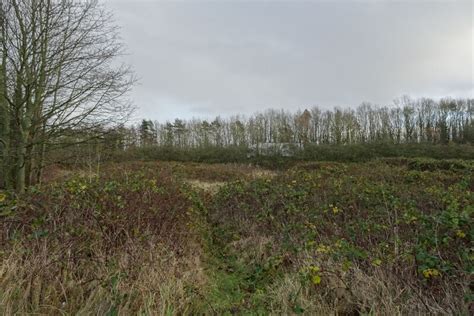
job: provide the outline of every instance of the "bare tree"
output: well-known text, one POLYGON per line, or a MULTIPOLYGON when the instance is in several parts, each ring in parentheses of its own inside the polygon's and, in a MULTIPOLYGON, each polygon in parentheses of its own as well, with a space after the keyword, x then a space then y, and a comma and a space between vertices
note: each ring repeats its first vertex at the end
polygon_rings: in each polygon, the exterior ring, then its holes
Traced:
POLYGON ((45 153, 68 144, 85 140, 67 136, 74 130, 90 131, 105 130, 98 127, 124 122, 130 113, 131 107, 123 97, 134 81, 129 68, 116 62, 117 57, 123 53, 123 47, 119 40, 117 27, 113 24, 112 15, 95 1, 2 0, 0 10, 1 52, 2 60, 0 75, 1 92, 0 97, 1 120, 0 137, 2 145, 2 170, 3 186, 22 192, 35 171, 40 177, 45 153))
POLYGON ((219 147, 234 146, 250 146, 268 142, 329 144, 390 143, 396 144, 429 142, 434 143, 473 143, 473 99, 443 99, 439 101, 424 98, 413 100, 406 96, 395 100, 393 105, 381 106, 365 102, 356 108, 336 108, 324 111, 317 107, 308 110, 291 113, 283 110, 269 110, 246 117, 217 118, 211 123, 197 119, 187 121, 176 119, 174 124, 155 122, 157 133, 157 145, 185 148, 213 146, 219 147))

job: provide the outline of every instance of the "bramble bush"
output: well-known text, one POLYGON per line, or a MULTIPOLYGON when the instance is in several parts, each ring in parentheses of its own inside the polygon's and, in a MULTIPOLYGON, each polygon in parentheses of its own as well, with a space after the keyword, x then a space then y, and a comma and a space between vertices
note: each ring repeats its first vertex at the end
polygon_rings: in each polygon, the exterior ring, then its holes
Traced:
POLYGON ((0 191, 0 314, 52 313, 109 314, 302 314, 469 314, 474 299, 470 288, 473 269, 474 164, 472 160, 453 160, 394 157, 371 159, 364 162, 340 162, 298 161, 292 158, 273 161, 267 157, 270 166, 281 169, 271 171, 244 164, 204 164, 185 162, 134 162, 108 163, 100 168, 100 176, 88 170, 53 170, 43 187, 32 187, 24 196, 0 191), (211 190, 195 184, 220 184, 211 190))
POLYGON ((197 239, 187 227, 191 221, 187 212, 192 204, 182 191, 181 184, 174 179, 170 169, 140 164, 112 165, 103 170, 103 176, 72 176, 63 182, 56 182, 40 188, 32 188, 28 194, 15 201, 2 195, 1 213, 0 258, 2 262, 0 270, 0 314, 47 313, 88 313, 113 315, 133 313, 183 313, 191 308, 194 294, 188 290, 200 282, 200 267, 196 265, 194 259, 199 256, 199 248, 193 247, 197 239))
MULTIPOLYGON (((358 285, 351 283, 351 274, 362 273, 371 277, 382 274, 387 276, 387 286, 400 287, 400 293, 406 293, 396 298, 398 306, 406 306, 406 312, 467 312, 470 298, 469 278, 473 271, 473 232, 472 219, 474 208, 472 161, 448 161, 401 159, 387 159, 364 163, 306 163, 297 166, 272 179, 259 179, 252 181, 235 181, 222 188, 215 198, 210 212, 212 223, 231 233, 220 237, 231 250, 242 253, 252 251, 258 246, 259 240, 272 240, 272 253, 249 259, 246 264, 263 265, 276 256, 284 257, 287 264, 280 263, 281 270, 291 274, 297 271, 304 271, 312 287, 317 286, 322 291, 331 291, 340 287, 349 293, 345 299, 349 309, 361 312, 377 312, 378 301, 366 302, 358 298, 358 285), (239 240, 255 240, 243 249, 236 247, 236 234, 239 240)), ((268 280, 269 285, 275 280, 268 280)))

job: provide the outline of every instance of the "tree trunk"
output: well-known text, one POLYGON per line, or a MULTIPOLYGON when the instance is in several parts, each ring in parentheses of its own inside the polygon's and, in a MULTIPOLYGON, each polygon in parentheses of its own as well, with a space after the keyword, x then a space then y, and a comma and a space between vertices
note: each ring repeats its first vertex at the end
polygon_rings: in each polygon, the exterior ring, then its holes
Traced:
POLYGON ((9 161, 9 132, 8 130, 9 126, 9 122, 7 108, 5 100, 2 94, 0 92, 0 157, 1 161, 0 170, 0 188, 7 188, 9 181, 8 171, 9 161))
POLYGON ((14 174, 15 180, 15 188, 16 192, 20 193, 24 192, 26 183, 25 184, 26 174, 26 159, 25 159, 27 151, 25 138, 24 133, 20 133, 17 145, 16 161, 15 176, 14 174))
POLYGON ((37 167, 36 172, 36 184, 41 185, 42 181, 42 176, 44 167, 44 163, 46 150, 46 143, 44 142, 40 144, 41 148, 39 155, 37 167))

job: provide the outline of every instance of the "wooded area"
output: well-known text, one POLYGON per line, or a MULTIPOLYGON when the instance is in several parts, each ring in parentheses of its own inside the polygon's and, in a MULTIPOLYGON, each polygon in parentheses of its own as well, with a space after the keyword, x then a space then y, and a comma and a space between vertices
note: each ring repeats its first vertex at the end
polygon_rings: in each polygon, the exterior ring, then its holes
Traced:
POLYGON ((40 182, 45 156, 48 152, 97 137, 105 127, 123 123, 130 113, 130 105, 121 98, 129 89, 133 81, 129 67, 111 62, 123 52, 123 46, 118 40, 117 28, 112 22, 111 15, 100 6, 97 1, 63 1, 41 0, 36 1, 20 0, 1 1, 0 12, 1 55, 0 72, 0 154, 1 158, 0 179, 0 187, 22 191, 30 184, 40 182), (80 130, 83 137, 75 137, 75 133, 80 130))
POLYGON ((188 120, 177 119, 173 122, 162 123, 143 120, 141 124, 122 131, 123 139, 120 143, 123 147, 138 146, 169 146, 178 148, 216 146, 220 147, 231 146, 247 146, 262 143, 333 144, 339 145, 383 142, 396 144, 409 143, 422 143, 445 144, 452 142, 457 143, 472 143, 474 139, 474 100, 445 98, 438 101, 427 98, 413 99, 406 96, 397 99, 392 106, 381 106, 369 103, 363 103, 356 108, 337 108, 326 110, 316 107, 294 113, 282 110, 271 109, 248 117, 234 116, 227 118, 218 117, 212 121, 196 119, 188 120))

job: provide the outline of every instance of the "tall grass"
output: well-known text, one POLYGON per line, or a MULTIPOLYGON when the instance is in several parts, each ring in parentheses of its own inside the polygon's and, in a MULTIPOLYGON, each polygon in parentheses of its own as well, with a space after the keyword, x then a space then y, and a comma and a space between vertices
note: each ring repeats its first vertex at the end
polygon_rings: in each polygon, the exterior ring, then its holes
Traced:
POLYGON ((2 203, 4 212, 1 219, 0 288, 0 315, 16 314, 124 314, 185 313, 191 311, 196 300, 191 289, 206 281, 199 261, 200 255, 199 239, 187 228, 191 221, 187 213, 190 203, 168 170, 159 170, 132 165, 124 169, 107 169, 104 177, 73 177, 62 183, 58 183, 33 191, 17 200, 10 196, 2 203))

